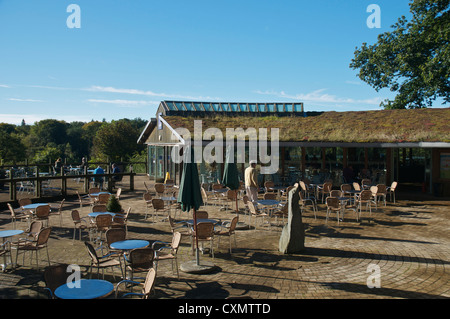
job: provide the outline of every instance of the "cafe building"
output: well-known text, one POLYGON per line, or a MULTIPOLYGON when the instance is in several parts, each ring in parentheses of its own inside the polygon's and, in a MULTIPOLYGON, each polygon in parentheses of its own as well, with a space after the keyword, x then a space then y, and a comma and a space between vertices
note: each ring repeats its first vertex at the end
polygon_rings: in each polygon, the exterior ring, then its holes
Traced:
MULTIPOLYGON (((214 183, 221 178, 225 161, 227 132, 234 132, 234 145, 244 145, 244 149, 235 147, 235 158, 242 178, 249 161, 251 146, 268 139, 267 153, 277 164, 277 170, 268 174, 259 176, 261 185, 267 180, 272 180, 276 183, 290 185, 304 178, 318 183, 330 178, 336 187, 346 182, 343 170, 351 167, 355 179, 370 178, 372 182, 390 185, 394 180, 405 187, 440 196, 450 196, 450 108, 416 109, 338 112, 306 112, 303 103, 238 103, 162 101, 154 118, 150 119, 138 139, 138 143, 146 144, 148 149, 148 176, 156 181, 163 181, 168 172, 174 180, 180 180, 182 172, 182 147, 189 138, 202 148, 203 154, 213 154, 213 159, 198 161, 199 173, 202 183, 214 183), (277 150, 270 147, 275 140, 277 144, 277 150)), ((268 166, 258 159, 259 165, 268 166)))

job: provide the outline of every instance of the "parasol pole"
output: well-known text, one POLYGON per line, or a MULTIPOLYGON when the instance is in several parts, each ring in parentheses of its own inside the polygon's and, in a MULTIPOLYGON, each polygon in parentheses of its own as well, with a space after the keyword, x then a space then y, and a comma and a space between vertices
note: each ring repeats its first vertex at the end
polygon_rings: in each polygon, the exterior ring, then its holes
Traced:
POLYGON ((194 228, 195 237, 196 245, 196 262, 198 266, 200 264, 199 259, 199 251, 198 242, 197 225, 197 219, 196 210, 194 206, 193 210, 194 228))

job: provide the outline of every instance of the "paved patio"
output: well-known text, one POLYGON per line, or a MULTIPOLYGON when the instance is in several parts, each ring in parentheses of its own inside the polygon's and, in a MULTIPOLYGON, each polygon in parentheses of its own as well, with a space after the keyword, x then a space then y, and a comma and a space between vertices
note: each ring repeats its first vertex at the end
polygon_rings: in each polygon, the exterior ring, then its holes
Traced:
MULTIPOLYGON (((278 243, 281 231, 281 226, 274 226, 270 229, 237 230, 237 247, 229 255, 227 239, 221 241, 220 247, 215 249, 214 259, 208 254, 203 254, 200 258, 214 263, 217 269, 207 274, 190 274, 180 271, 180 280, 172 271, 170 262, 159 264, 154 299, 220 299, 238 297, 261 299, 381 299, 404 298, 411 299, 450 298, 449 270, 450 258, 450 243, 449 228, 450 200, 425 196, 408 196, 402 194, 400 185, 396 204, 389 202, 372 213, 372 220, 365 219, 357 223, 352 213, 347 214, 345 220, 338 225, 334 217, 325 223, 326 207, 320 203, 317 220, 309 207, 304 211, 303 216, 306 232, 305 251, 297 254, 285 255, 278 252, 278 243), (368 277, 375 275, 370 270, 373 265, 379 270, 380 288, 368 288, 368 277)), ((70 215, 71 209, 80 209, 76 199, 68 199, 64 210, 63 227, 59 225, 59 217, 53 217, 50 222, 53 228, 49 244, 49 256, 52 264, 63 263, 80 265, 85 277, 90 260, 83 242, 79 240, 72 241, 73 225, 70 215)), ((0 274, 0 298, 8 299, 29 298, 47 298, 42 275, 46 262, 46 256, 44 252, 39 263, 42 269, 37 270, 27 257, 24 265, 20 255, 17 268, 0 274)), ((139 176, 136 180, 136 192, 123 192, 121 199, 122 207, 131 209, 128 238, 138 239, 170 241, 172 236, 168 222, 144 220, 145 206, 142 196, 144 189, 143 181, 149 182, 147 177, 139 176)), ((178 254, 180 264, 193 259, 188 238, 183 238, 181 248, 178 254)), ((217 206, 208 205, 206 209, 212 217, 229 220, 235 215, 231 210, 220 211, 217 206)), ((12 228, 8 211, 1 211, 0 216, 0 230, 12 228)), ((117 275, 115 280, 108 272, 104 277, 114 283, 120 281, 117 275)), ((81 209, 82 216, 86 216, 90 208, 86 206, 81 209)), ((246 222, 248 217, 240 214, 240 220, 246 222)), ((18 223, 19 228, 25 229, 26 223, 18 223)))

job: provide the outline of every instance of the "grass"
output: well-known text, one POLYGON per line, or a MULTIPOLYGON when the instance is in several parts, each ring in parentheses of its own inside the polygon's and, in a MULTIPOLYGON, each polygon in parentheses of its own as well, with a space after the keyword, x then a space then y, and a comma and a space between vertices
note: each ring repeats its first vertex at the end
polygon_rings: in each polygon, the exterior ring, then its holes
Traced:
POLYGON ((209 128, 219 128, 223 133, 225 138, 226 128, 255 128, 258 132, 258 128, 268 128, 268 136, 270 140, 270 128, 280 128, 280 141, 289 142, 299 141, 314 142, 331 142, 364 143, 379 142, 390 143, 413 142, 450 142, 450 108, 436 109, 391 110, 345 112, 326 112, 318 116, 310 117, 278 117, 274 116, 260 117, 237 116, 233 117, 220 116, 204 117, 200 118, 192 117, 168 116, 166 120, 173 128, 182 127, 189 129, 193 135, 194 120, 202 119, 203 131, 209 128))

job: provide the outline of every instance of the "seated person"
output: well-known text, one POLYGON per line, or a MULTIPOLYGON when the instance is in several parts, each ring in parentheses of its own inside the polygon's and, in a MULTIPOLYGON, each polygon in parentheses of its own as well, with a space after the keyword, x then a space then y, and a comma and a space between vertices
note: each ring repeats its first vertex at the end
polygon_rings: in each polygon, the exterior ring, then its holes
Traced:
MULTIPOLYGON (((94 177, 94 185, 95 187, 99 187, 101 190, 103 187, 103 183, 104 179, 103 176, 98 176, 100 177, 94 177)), ((94 175, 97 174, 103 174, 105 173, 101 166, 99 165, 94 171, 94 175)))

